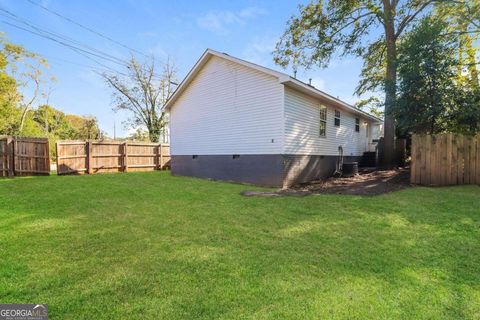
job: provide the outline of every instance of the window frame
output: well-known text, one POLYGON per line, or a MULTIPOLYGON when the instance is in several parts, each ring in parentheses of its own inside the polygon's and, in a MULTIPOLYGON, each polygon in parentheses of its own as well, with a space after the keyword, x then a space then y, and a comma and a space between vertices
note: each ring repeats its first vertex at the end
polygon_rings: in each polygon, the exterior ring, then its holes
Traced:
POLYGON ((341 112, 339 110, 335 109, 334 114, 334 126, 336 127, 340 127, 341 125, 341 112))
POLYGON ((327 118, 328 110, 326 106, 322 105, 320 105, 319 112, 319 137, 322 138, 326 138, 327 128, 327 118), (323 123, 323 127, 322 129, 322 125, 323 123), (323 135, 322 133, 323 130, 323 135))
POLYGON ((355 132, 359 133, 360 131, 360 118, 355 118, 355 132))

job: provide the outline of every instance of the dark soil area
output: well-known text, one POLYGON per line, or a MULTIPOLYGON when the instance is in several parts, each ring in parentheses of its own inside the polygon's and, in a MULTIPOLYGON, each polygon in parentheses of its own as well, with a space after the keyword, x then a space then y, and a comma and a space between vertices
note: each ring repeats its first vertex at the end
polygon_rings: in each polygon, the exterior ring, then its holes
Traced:
POLYGON ((313 181, 308 183, 297 185, 285 190, 281 190, 274 192, 267 192, 245 191, 241 194, 245 196, 265 196, 269 197, 288 196, 303 196, 313 194, 336 194, 357 195, 372 196, 400 190, 410 186, 409 177, 409 168, 395 169, 397 170, 379 171, 369 170, 360 172, 360 174, 350 177, 334 177, 324 180, 313 181))
POLYGON ((366 171, 352 177, 338 178, 333 177, 326 180, 317 181, 313 181, 309 183, 295 186, 291 188, 297 191, 316 193, 341 194, 358 195, 377 195, 399 190, 403 189, 410 186, 409 177, 409 169, 402 169, 383 171, 366 171))

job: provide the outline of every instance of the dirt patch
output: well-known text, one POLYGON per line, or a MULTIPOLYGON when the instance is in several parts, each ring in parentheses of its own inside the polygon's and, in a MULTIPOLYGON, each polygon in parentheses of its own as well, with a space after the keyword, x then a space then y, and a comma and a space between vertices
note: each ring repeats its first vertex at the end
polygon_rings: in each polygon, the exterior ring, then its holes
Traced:
POLYGON ((307 191, 313 193, 342 194, 357 195, 365 195, 370 196, 382 194, 400 190, 410 186, 409 177, 409 170, 402 168, 402 169, 383 171, 368 171, 362 172, 358 175, 346 178, 330 178, 326 180, 318 181, 313 181, 309 183, 295 186, 292 189, 299 191, 307 191))
POLYGON ((382 171, 364 171, 357 175, 352 177, 338 178, 333 177, 325 180, 320 180, 294 186, 288 189, 271 192, 243 191, 241 194, 245 196, 264 196, 268 197, 291 196, 304 196, 312 194, 336 194, 357 195, 372 196, 400 190, 410 186, 409 177, 409 168, 403 168, 401 169, 382 171))

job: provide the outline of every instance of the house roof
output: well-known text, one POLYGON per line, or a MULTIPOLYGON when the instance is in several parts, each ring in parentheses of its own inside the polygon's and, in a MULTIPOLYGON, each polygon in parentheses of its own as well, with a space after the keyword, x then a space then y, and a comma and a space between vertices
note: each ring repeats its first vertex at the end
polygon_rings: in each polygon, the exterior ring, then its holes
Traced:
POLYGON ((377 122, 383 122, 383 120, 357 108, 318 89, 295 78, 294 78, 287 74, 241 59, 211 49, 207 49, 186 76, 166 103, 165 107, 168 111, 174 104, 202 68, 212 56, 214 56, 254 69, 272 76, 278 78, 280 83, 314 97, 331 103, 341 108, 349 111, 353 113, 358 114, 377 122))

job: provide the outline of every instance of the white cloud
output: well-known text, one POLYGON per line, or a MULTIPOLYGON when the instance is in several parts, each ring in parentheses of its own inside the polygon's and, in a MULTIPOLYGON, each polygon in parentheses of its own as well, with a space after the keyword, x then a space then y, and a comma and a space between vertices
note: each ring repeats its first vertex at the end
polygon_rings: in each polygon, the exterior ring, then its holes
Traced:
POLYGON ((165 49, 162 43, 158 43, 147 51, 149 55, 153 55, 155 57, 160 59, 160 61, 168 59, 169 55, 165 49))
POLYGON ((314 77, 316 78, 312 78, 312 85, 316 88, 320 90, 325 90, 325 80, 319 77, 314 77))
POLYGON ((242 18, 246 19, 247 18, 254 18, 261 15, 265 14, 265 12, 264 10, 257 7, 249 7, 241 10, 238 14, 239 17, 242 18))
POLYGON ((249 42, 244 50, 242 55, 244 59, 264 66, 270 67, 274 67, 273 63, 272 52, 274 51, 277 37, 273 36, 261 36, 263 37, 256 36, 249 42))
POLYGON ((215 33, 219 35, 226 35, 229 31, 228 27, 236 24, 241 25, 245 24, 247 20, 252 19, 256 17, 265 13, 263 10, 256 7, 248 7, 237 12, 231 11, 210 11, 196 18, 197 25, 202 28, 210 31, 215 33))

